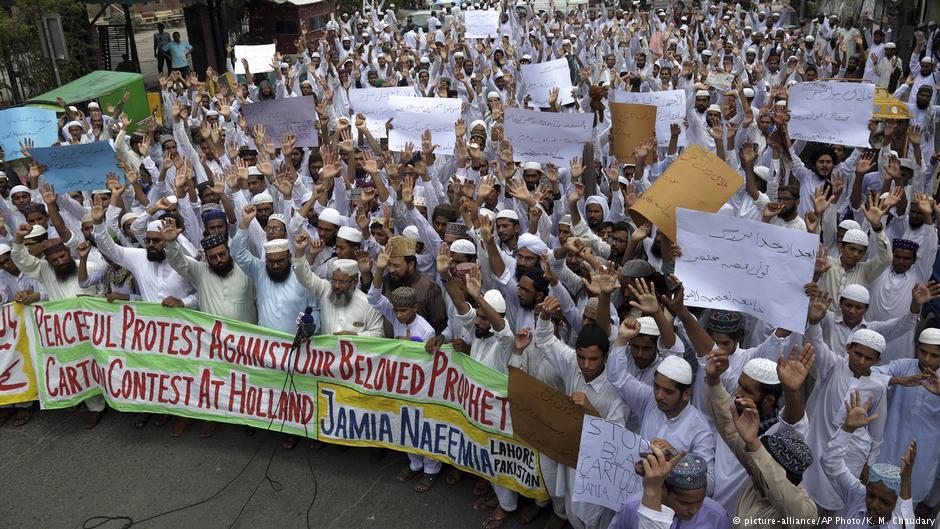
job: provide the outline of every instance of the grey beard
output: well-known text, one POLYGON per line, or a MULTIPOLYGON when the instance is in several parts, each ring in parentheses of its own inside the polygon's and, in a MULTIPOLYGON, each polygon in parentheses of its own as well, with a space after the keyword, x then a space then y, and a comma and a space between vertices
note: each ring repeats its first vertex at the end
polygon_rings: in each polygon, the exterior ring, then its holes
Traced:
POLYGON ((329 298, 333 305, 339 307, 344 307, 348 306, 351 302, 353 295, 353 291, 351 290, 339 295, 334 292, 330 292, 329 298))

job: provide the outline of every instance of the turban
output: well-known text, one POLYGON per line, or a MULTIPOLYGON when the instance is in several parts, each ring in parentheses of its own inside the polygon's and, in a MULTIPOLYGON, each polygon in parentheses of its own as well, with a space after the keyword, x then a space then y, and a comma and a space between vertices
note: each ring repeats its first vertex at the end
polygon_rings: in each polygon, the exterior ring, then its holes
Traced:
POLYGON ((518 237, 517 246, 517 250, 527 249, 535 254, 539 256, 545 255, 549 252, 549 248, 541 238, 529 233, 524 233, 518 237))

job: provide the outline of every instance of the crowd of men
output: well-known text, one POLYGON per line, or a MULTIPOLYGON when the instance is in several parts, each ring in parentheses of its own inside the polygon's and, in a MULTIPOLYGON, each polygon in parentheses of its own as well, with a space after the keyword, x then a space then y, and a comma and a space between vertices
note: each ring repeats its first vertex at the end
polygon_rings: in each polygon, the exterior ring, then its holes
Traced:
MULTIPOLYGON (((108 175, 106 188, 91 192, 55 192, 35 162, 0 176, 0 277, 3 300, 30 303, 89 295, 189 308, 294 334, 298 314, 311 305, 319 334, 375 336, 424 342, 431 353, 444 344, 500 372, 514 365, 563 392, 586 411, 625 426, 651 443, 651 453, 642 461, 643 491, 617 511, 572 500, 575 470, 541 457, 541 469, 551 501, 535 502, 480 479, 474 487, 475 507, 489 512, 482 526, 495 529, 511 516, 526 524, 550 509, 549 527, 793 527, 813 524, 841 527, 932 527, 940 500, 940 331, 932 307, 940 288, 932 279, 938 242, 936 125, 940 33, 931 21, 913 35, 911 57, 900 57, 891 20, 824 15, 785 28, 786 5, 705 3, 663 10, 548 6, 545 10, 504 2, 438 9, 422 28, 398 19, 393 6, 373 6, 339 16, 317 30, 302 29, 295 50, 278 50, 268 75, 234 75, 234 53, 228 64, 235 86, 211 69, 202 76, 184 71, 173 55, 173 73, 160 79, 164 115, 132 133, 121 109, 62 106, 61 144, 111 140, 124 175, 108 175), (820 250, 805 295, 810 298, 805 334, 793 333, 740 313, 689 307, 674 263, 683 250, 650 223, 635 223, 627 211, 678 156, 677 137, 684 131, 688 144, 707 148, 744 176, 745 182, 719 213, 820 235, 820 250), (869 149, 794 141, 788 135, 787 93, 792 84, 826 78, 874 83, 901 99, 912 117, 906 120, 872 120, 869 149), (429 130, 418 143, 392 153, 349 106, 349 88, 413 86, 415 96, 461 99, 454 155, 438 155, 429 130), (667 148, 650 140, 637 148, 630 164, 609 154, 610 91, 685 90, 689 108, 667 148), (594 138, 567 167, 515 159, 502 122, 508 107, 597 115, 594 138), (300 149, 293 134, 275 137, 240 113, 253 102, 310 95, 315 97, 321 146, 300 149), (562 105, 556 90, 547 108, 533 108, 520 66, 560 58, 569 62, 575 102, 562 105), (500 10, 499 36, 465 40, 462 21, 468 9, 500 10), (711 71, 734 73, 734 89, 723 92, 704 82, 711 71)), ((397 478, 427 492, 441 476, 451 485, 463 476, 430 458, 412 455, 397 478)), ((91 428, 107 409, 102 398, 87 400, 91 428)), ((3 410, 18 426, 30 420, 32 406, 3 410)), ((167 418, 139 415, 136 427, 167 418)), ((178 421, 172 432, 181 436, 188 421, 178 421)), ((216 425, 204 423, 201 435, 211 436, 216 425)))

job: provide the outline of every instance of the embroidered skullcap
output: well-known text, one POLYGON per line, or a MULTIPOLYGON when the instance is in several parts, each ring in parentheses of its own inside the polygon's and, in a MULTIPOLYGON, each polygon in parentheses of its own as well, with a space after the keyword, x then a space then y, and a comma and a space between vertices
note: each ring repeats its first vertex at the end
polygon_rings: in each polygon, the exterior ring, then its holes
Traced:
POLYGON ((404 286, 403 287, 399 287, 392 291, 389 297, 389 300, 393 307, 412 307, 417 305, 417 295, 414 289, 410 287, 404 286))
POLYGON ((163 224, 160 220, 153 220, 148 223, 146 227, 146 232, 161 232, 163 224))
POLYGON ((363 237, 361 231, 355 228, 347 226, 341 226, 337 232, 337 237, 346 241, 354 243, 360 243, 363 241, 363 237))
POLYGON ((913 241, 906 239, 892 239, 892 247, 894 251, 899 249, 912 251, 916 254, 919 248, 919 244, 913 241))
POLYGON ((868 483, 872 484, 880 482, 896 494, 899 494, 901 479, 899 467, 894 465, 881 463, 870 466, 869 478, 868 483))
POLYGON ((23 185, 16 185, 10 190, 10 194, 11 198, 14 194, 21 193, 25 193, 29 194, 30 192, 29 188, 23 185))
MULTIPOLYGON (((210 209, 202 213, 203 224, 207 223, 213 220, 221 220, 227 223, 227 217, 224 211, 220 209, 210 209)), ((122 224, 124 219, 122 217, 122 224)))
POLYGON ((414 256, 417 239, 406 236, 397 236, 389 239, 386 247, 389 251, 390 257, 399 257, 414 256))
POLYGON ((572 225, 571 216, 570 214, 565 214, 567 215, 562 216, 557 224, 562 225, 566 225, 570 227, 572 225))
POLYGON ((289 243, 287 239, 273 239, 275 240, 266 241, 263 245, 263 247, 265 254, 283 252, 289 252, 289 243))
POLYGON ((547 254, 550 250, 543 240, 535 235, 528 233, 523 233, 518 237, 517 246, 517 250, 527 249, 535 254, 539 256, 547 254))
POLYGON ((841 229, 849 230, 853 229, 857 230, 861 230, 859 223, 851 219, 846 219, 839 223, 838 228, 841 229))
POLYGON ((639 335, 656 336, 660 336, 661 334, 659 329, 656 323, 654 318, 648 316, 644 316, 637 319, 637 320, 640 325, 639 335))
POLYGON ((274 201, 272 195, 265 191, 260 193, 256 195, 252 198, 252 204, 257 206, 258 205, 266 203, 273 203, 274 201))
POLYGON ((679 461, 667 476, 665 482, 667 486, 674 489, 687 490, 706 489, 707 481, 707 463, 703 458, 693 453, 687 453, 683 459, 679 461))
POLYGON ((868 347, 876 351, 880 354, 884 352, 886 344, 884 337, 878 332, 868 329, 859 329, 854 331, 849 340, 849 344, 856 344, 868 347))
POLYGON ((525 162, 523 165, 523 170, 527 170, 542 171, 542 166, 541 164, 537 162, 529 161, 530 162, 525 162))
POLYGON ((587 300, 585 307, 585 309, 591 309, 595 310, 598 308, 599 304, 599 299, 596 297, 592 297, 587 300))
POLYGON ((30 232, 25 238, 37 238, 47 234, 47 230, 39 224, 33 226, 30 232))
POLYGON ((869 242, 868 236, 862 230, 858 229, 848 229, 842 239, 842 243, 849 243, 862 245, 867 247, 869 242))
POLYGON ((11 247, 8 245, 4 244, 0 244, 0 255, 5 255, 11 252, 11 247))
POLYGON ((517 222, 519 221, 519 217, 517 213, 513 210, 509 209, 503 209, 498 212, 495 219, 502 219, 504 218, 513 220, 517 222))
POLYGON ((763 384, 770 385, 774 385, 781 384, 777 372, 777 363, 771 360, 764 358, 753 358, 744 365, 743 372, 752 379, 763 384))
POLYGON ((408 226, 402 230, 402 235, 413 240, 417 241, 420 237, 418 230, 415 226, 408 226))
POLYGON ((652 266, 647 261, 639 259, 632 259, 634 260, 627 261, 622 268, 621 275, 628 278, 644 278, 653 274, 654 270, 652 266))
POLYGON ((34 213, 40 213, 44 215, 46 214, 46 209, 44 204, 39 204, 32 201, 22 208, 22 213, 24 217, 34 213))
POLYGON ((450 244, 450 251, 456 253, 471 255, 476 255, 476 246, 470 241, 466 239, 459 239, 450 244))
POLYGON ((370 227, 373 226, 379 225, 384 226, 384 217, 378 216, 376 216, 371 218, 370 223, 370 227))
POLYGON ((268 222, 272 221, 278 221, 282 223, 286 226, 288 225, 287 217, 284 215, 280 213, 273 213, 275 214, 271 214, 268 218, 268 222))
POLYGON ((670 355, 663 359, 657 367, 656 372, 675 382, 686 385, 691 385, 693 380, 693 376, 691 367, 687 361, 680 356, 670 355))
POLYGON ((89 223, 93 222, 93 217, 91 213, 89 211, 89 213, 82 217, 81 221, 79 221, 83 224, 85 223, 89 223))
POLYGON ((172 135, 164 134, 159 136, 159 142, 162 147, 166 142, 171 141, 175 141, 174 137, 172 135))
POLYGON ((866 287, 856 284, 848 284, 842 291, 840 295, 840 299, 845 299, 865 304, 870 304, 870 292, 866 287))
POLYGON ((337 210, 333 208, 324 208, 320 213, 317 220, 338 226, 344 225, 341 214, 337 210))
POLYGON ((484 300, 497 312, 501 314, 505 314, 507 308, 505 300, 501 293, 497 290, 493 289, 487 291, 484 295, 484 300))
POLYGON ((224 246, 227 242, 227 237, 221 233, 216 235, 211 235, 204 237, 201 241, 201 245, 203 250, 207 251, 219 246, 224 246))
POLYGON ((695 94, 695 98, 702 97, 710 97, 709 91, 705 90, 698 90, 695 94))
POLYGON ((733 333, 739 331, 743 323, 740 313, 732 311, 722 310, 712 310, 706 326, 708 330, 721 333, 733 333))
POLYGON ((355 260, 347 259, 335 259, 332 264, 332 271, 337 271, 353 276, 359 276, 359 271, 358 265, 355 260))
POLYGON ((780 428, 773 434, 765 436, 762 440, 768 452, 779 465, 788 473, 797 476, 802 476, 806 469, 812 464, 813 458, 812 452, 806 442, 793 430, 786 428, 780 428))
POLYGON ((929 345, 940 345, 940 329, 936 328, 925 328, 920 334, 918 341, 921 343, 929 345))

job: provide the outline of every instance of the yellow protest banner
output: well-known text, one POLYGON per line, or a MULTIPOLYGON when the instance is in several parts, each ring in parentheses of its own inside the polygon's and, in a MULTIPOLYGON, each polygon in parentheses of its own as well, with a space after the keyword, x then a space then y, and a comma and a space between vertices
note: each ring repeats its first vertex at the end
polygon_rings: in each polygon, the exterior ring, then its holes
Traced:
POLYGON ((685 149, 675 162, 641 195, 630 211, 631 216, 638 225, 650 221, 671 240, 676 241, 676 208, 684 208, 712 213, 717 212, 740 187, 743 183, 743 177, 713 153, 697 145, 692 145, 685 149))
POLYGON ((618 160, 622 162, 634 162, 634 150, 644 141, 656 135, 655 131, 657 111, 657 107, 650 105, 646 105, 622 103, 611 103, 612 137, 613 151, 618 160))
POLYGON ((37 400, 38 394, 31 354, 23 317, 24 311, 24 306, 20 304, 8 304, 0 307, 0 405, 6 405, 37 400))

